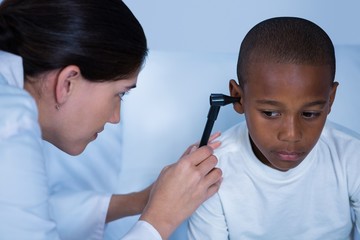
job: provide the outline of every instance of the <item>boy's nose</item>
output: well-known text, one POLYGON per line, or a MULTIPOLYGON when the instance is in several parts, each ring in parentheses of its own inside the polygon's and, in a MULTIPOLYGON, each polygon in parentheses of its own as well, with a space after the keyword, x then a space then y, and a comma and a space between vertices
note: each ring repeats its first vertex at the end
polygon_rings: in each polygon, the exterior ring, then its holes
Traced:
POLYGON ((300 123, 296 118, 297 117, 287 117, 282 123, 282 125, 278 136, 279 140, 289 142, 297 142, 301 140, 302 136, 301 124, 300 123))

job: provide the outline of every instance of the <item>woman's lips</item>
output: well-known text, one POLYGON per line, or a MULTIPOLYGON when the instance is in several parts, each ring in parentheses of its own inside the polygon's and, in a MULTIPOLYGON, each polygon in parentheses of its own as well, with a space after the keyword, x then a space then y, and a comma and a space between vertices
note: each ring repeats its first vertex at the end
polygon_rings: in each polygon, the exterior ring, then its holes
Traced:
POLYGON ((93 135, 93 139, 91 140, 95 140, 98 136, 103 130, 103 129, 97 132, 93 135))

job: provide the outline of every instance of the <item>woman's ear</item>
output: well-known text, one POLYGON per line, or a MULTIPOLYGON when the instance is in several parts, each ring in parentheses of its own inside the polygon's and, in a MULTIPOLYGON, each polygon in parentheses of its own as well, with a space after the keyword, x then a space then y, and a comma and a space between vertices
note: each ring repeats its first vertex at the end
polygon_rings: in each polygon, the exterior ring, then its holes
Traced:
POLYGON ((81 76, 80 68, 74 65, 69 65, 61 70, 58 74, 57 76, 55 88, 55 97, 57 105, 60 106, 66 102, 67 100, 71 95, 73 91, 76 80, 78 80, 81 76))
POLYGON ((238 97, 240 98, 239 102, 233 103, 233 107, 236 112, 240 114, 242 114, 244 113, 243 106, 243 102, 242 95, 243 97, 243 92, 241 88, 237 82, 233 79, 232 78, 229 82, 229 86, 230 96, 233 97, 238 97))

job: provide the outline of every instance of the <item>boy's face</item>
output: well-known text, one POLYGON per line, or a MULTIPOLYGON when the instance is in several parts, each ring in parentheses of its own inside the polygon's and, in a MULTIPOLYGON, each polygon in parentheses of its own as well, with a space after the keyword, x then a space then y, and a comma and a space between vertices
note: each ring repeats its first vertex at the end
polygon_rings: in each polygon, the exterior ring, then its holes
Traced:
POLYGON ((265 164, 271 167, 282 171, 286 171, 299 165, 309 153, 318 140, 325 123, 327 116, 330 111, 335 95, 337 83, 332 83, 331 72, 328 66, 321 66, 275 63, 261 63, 257 62, 250 65, 246 81, 242 90, 233 79, 230 83, 231 96, 241 96, 240 102, 234 105, 235 110, 240 113, 244 113, 249 131, 253 150, 258 159, 265 164))

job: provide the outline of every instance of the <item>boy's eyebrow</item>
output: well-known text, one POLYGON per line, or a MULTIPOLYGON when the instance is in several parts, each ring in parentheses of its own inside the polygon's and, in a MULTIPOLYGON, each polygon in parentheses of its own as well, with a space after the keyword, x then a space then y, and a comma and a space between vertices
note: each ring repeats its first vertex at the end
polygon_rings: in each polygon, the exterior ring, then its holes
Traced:
POLYGON ((256 100, 256 103, 270 105, 279 106, 283 106, 283 104, 277 101, 264 99, 262 100, 256 100))
POLYGON ((305 107, 317 106, 318 105, 323 106, 328 102, 324 100, 319 100, 317 101, 316 101, 305 104, 305 107))
MULTIPOLYGON (((281 107, 282 107, 285 105, 280 102, 274 100, 270 100, 264 99, 262 100, 256 100, 257 103, 262 104, 271 105, 281 107)), ((306 107, 319 106, 317 105, 323 106, 328 102, 324 100, 318 100, 316 101, 315 101, 308 103, 307 103, 303 106, 306 107)))

